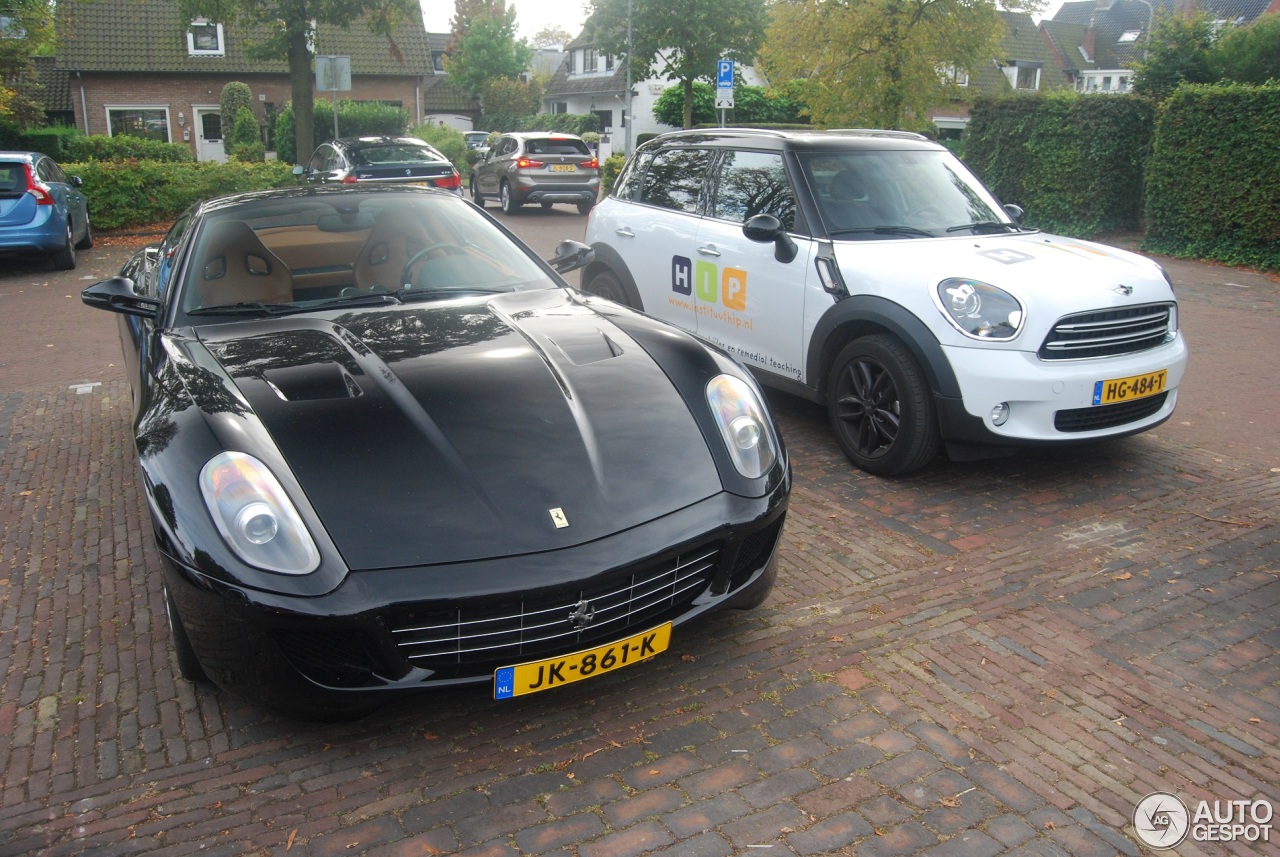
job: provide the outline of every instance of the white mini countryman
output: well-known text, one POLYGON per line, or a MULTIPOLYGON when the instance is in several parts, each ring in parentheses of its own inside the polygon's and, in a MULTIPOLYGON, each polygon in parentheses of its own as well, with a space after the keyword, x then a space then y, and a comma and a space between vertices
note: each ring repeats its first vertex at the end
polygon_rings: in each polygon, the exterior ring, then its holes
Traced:
POLYGON ((1171 282, 1159 264, 1135 253, 1024 228, 1018 206, 1003 206, 949 150, 913 133, 883 131, 803 132, 729 129, 670 133, 641 146, 624 168, 611 195, 592 210, 585 237, 596 255, 581 277, 583 289, 680 325, 730 352, 767 384, 826 405, 839 446, 854 464, 874 474, 896 475, 922 468, 943 445, 954 460, 1001 454, 1021 446, 1085 442, 1143 432, 1171 417, 1187 358, 1171 282))

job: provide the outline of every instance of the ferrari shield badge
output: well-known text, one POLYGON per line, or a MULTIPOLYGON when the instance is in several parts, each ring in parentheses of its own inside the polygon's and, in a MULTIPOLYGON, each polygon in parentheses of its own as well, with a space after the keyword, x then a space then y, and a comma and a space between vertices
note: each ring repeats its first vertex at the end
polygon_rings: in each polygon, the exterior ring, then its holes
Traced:
POLYGON ((556 528, 566 528, 570 525, 562 508, 557 507, 549 510, 549 513, 556 528))

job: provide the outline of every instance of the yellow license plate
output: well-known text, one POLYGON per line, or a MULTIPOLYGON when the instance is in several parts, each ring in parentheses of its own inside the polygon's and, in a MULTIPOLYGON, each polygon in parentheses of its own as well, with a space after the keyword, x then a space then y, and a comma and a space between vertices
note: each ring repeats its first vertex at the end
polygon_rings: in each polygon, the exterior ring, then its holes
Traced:
POLYGON ((672 624, 668 623, 617 642, 559 657, 500 668, 495 671, 494 684, 495 699, 505 699, 546 690, 604 674, 651 657, 666 650, 669 646, 672 624))
POLYGON ((554 172, 575 172, 577 168, 576 165, 568 164, 566 165, 551 165, 549 169, 554 172))
POLYGON ((1095 382, 1092 405, 1106 405, 1143 398, 1158 394, 1164 391, 1167 383, 1167 370, 1163 369, 1141 375, 1095 382))

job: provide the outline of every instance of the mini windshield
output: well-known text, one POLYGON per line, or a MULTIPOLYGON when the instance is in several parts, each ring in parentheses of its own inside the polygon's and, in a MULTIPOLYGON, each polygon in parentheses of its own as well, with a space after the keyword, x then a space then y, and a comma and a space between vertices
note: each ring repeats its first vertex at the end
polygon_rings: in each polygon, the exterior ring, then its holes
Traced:
POLYGON ((560 286, 517 241, 500 231, 473 207, 455 197, 406 189, 365 191, 347 191, 254 200, 208 213, 201 221, 184 269, 182 311, 204 317, 262 315, 326 310, 345 301, 360 303, 376 295, 388 295, 403 302, 560 286))
POLYGON ((856 240, 902 239, 1016 230, 1016 225, 989 191, 948 151, 847 151, 799 153, 799 161, 816 199, 824 222, 832 238, 856 240))

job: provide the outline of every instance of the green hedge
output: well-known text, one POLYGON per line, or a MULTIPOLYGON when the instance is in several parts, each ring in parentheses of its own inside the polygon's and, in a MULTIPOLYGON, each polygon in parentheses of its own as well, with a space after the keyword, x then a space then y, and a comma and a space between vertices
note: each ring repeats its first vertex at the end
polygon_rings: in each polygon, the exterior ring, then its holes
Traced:
POLYGON ((1105 232, 1138 229, 1141 217, 1144 163, 1151 147, 1152 109, 1150 103, 1135 96, 1112 94, 1063 93, 976 99, 964 140, 965 160, 1002 202, 1015 203, 1027 210, 1027 225, 1066 235, 1089 237, 1105 232))
MULTIPOLYGON (((405 134, 410 116, 402 109, 379 102, 367 102, 339 100, 337 104, 338 132, 341 137, 376 135, 396 136, 405 134)), ((292 164, 307 161, 311 156, 312 152, 297 153, 293 111, 291 101, 277 114, 274 137, 278 159, 292 164)), ((317 145, 333 139, 334 121, 333 102, 318 98, 314 103, 313 128, 314 139, 317 145)))
POLYGON ((234 192, 289 186, 296 184, 291 165, 278 161, 259 163, 232 162, 228 163, 205 162, 182 163, 130 160, 113 162, 90 161, 63 164, 66 173, 81 176, 94 229, 108 230, 166 223, 196 201, 234 192))
POLYGON ((1149 168, 1144 249, 1177 256, 1203 258, 1264 269, 1280 269, 1280 108, 1280 82, 1262 86, 1228 85, 1182 85, 1160 107, 1149 168))
POLYGON ((0 121, 0 149, 40 152, 60 162, 68 159, 66 147, 77 138, 81 136, 78 130, 69 126, 52 126, 44 128, 21 129, 15 124, 0 121))
POLYGON ((188 163, 194 160, 190 147, 184 143, 167 143, 135 136, 121 135, 114 136, 96 135, 84 136, 78 134, 65 142, 64 160, 77 162, 88 161, 116 161, 138 159, 154 161, 188 163))
POLYGON ((529 131, 546 131, 581 135, 586 133, 599 131, 599 117, 594 114, 550 114, 544 113, 528 116, 496 114, 484 114, 474 121, 474 130, 496 131, 502 133, 529 131))

